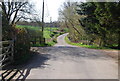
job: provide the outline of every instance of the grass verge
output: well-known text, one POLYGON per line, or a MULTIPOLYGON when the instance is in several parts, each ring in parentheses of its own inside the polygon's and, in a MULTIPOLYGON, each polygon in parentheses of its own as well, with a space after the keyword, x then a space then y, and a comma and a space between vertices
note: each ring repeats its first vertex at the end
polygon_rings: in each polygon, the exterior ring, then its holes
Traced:
POLYGON ((66 35, 65 40, 68 44, 78 46, 87 48, 96 49, 107 49, 116 50, 120 50, 118 49, 114 49, 107 47, 101 47, 94 45, 86 45, 79 43, 74 43, 69 40, 67 36, 66 35))

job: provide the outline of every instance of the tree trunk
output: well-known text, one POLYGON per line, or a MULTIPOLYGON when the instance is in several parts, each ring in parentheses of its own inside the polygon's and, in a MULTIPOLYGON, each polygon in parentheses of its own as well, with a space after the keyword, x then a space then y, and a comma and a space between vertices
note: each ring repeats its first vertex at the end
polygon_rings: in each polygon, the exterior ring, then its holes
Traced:
POLYGON ((119 34, 118 39, 118 49, 120 49, 120 31, 117 33, 119 34))
POLYGON ((101 36, 100 45, 101 47, 105 47, 107 42, 106 41, 106 33, 107 32, 103 31, 101 36))
POLYGON ((100 41, 100 45, 98 46, 103 47, 107 46, 106 45, 106 41, 103 36, 100 41))

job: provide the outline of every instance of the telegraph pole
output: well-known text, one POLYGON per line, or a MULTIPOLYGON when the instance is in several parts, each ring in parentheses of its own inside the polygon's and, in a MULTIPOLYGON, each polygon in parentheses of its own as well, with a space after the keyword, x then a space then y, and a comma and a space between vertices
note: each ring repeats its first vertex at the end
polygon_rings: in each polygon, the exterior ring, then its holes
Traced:
POLYGON ((51 28, 52 24, 51 26, 52 22, 52 17, 50 17, 50 35, 51 33, 51 28))
POLYGON ((42 33, 44 30, 44 0, 43 0, 43 4, 42 13, 42 33))

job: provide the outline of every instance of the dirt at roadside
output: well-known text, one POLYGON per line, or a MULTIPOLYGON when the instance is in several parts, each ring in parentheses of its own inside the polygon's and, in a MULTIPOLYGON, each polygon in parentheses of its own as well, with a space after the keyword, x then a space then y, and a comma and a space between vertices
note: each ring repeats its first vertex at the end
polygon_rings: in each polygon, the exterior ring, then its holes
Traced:
POLYGON ((120 61, 119 53, 120 55, 120 50, 100 50, 104 52, 111 57, 118 60, 119 59, 120 61))

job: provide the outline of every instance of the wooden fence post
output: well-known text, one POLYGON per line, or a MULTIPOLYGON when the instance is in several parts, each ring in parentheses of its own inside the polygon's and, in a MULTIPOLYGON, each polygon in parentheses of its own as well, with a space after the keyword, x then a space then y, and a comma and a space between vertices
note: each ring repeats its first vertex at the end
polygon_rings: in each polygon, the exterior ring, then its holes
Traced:
POLYGON ((0 59, 0 64, 2 64, 0 67, 4 67, 12 63, 13 63, 14 59, 13 57, 14 53, 14 42, 10 40, 11 41, 1 41, 3 45, 9 45, 4 47, 2 45, 2 49, 0 49, 5 51, 1 53, 3 54, 0 54, 0 57, 2 57, 1 61, 0 59))
POLYGON ((11 61, 14 62, 14 41, 13 39, 11 46, 11 53, 12 51, 11 56, 11 61))

